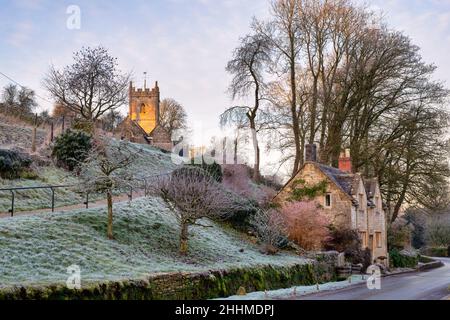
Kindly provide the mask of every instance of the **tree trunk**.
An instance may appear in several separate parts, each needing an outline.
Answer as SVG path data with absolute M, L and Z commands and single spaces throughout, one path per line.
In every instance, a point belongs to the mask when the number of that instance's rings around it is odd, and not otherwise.
M 237 165 L 238 163 L 238 138 L 235 138 L 234 141 L 234 164 Z
M 254 173 L 253 178 L 257 183 L 260 179 L 260 151 L 258 143 L 257 136 L 255 120 L 254 118 L 250 118 L 250 126 L 252 134 L 252 139 L 254 150 Z
M 114 239 L 113 238 L 113 209 L 112 194 L 111 192 L 107 192 L 107 198 L 108 216 L 107 235 L 110 240 Z
M 292 177 L 294 177 L 299 169 L 303 151 L 301 148 L 300 140 L 300 136 L 299 121 L 297 113 L 297 103 L 296 84 L 296 80 L 295 61 L 293 57 L 290 62 L 291 64 L 291 96 L 292 101 L 291 102 L 291 109 L 293 130 L 295 147 L 295 152 L 294 165 L 292 173 Z
M 180 254 L 183 255 L 187 255 L 188 249 L 188 227 L 189 227 L 188 223 L 183 221 L 184 222 L 181 222 L 180 244 Z

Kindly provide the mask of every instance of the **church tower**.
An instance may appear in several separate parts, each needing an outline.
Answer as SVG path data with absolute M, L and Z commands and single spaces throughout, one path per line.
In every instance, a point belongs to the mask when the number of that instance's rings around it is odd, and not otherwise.
M 144 82 L 144 88 L 134 88 L 132 82 L 130 82 L 129 93 L 129 118 L 134 121 L 149 135 L 159 124 L 160 104 L 160 93 L 157 81 L 155 87 L 152 89 L 146 88 L 146 82 Z

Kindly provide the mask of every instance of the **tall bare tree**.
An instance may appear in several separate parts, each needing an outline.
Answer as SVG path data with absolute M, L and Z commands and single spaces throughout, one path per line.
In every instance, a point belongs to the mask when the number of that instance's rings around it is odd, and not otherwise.
M 233 77 L 229 90 L 233 98 L 247 97 L 251 91 L 254 99 L 252 106 L 238 106 L 227 109 L 221 116 L 221 124 L 224 125 L 231 123 L 240 124 L 243 117 L 240 115 L 245 115 L 251 132 L 252 140 L 254 151 L 254 178 L 257 182 L 260 178 L 260 151 L 257 134 L 258 129 L 257 124 L 258 117 L 260 114 L 261 101 L 263 98 L 264 80 L 263 75 L 265 67 L 270 60 L 270 50 L 267 38 L 258 34 L 253 34 L 242 38 L 239 46 L 235 50 L 232 58 L 228 63 L 226 69 Z
M 182 129 L 187 129 L 187 116 L 186 112 L 184 108 L 180 103 L 173 99 L 167 98 L 162 101 L 160 107 L 160 116 L 159 120 L 161 126 L 167 130 L 171 137 L 175 131 Z
M 290 108 L 295 151 L 292 175 L 296 174 L 300 166 L 303 153 L 301 146 L 299 123 L 300 114 L 302 113 L 302 105 L 298 106 L 297 91 L 297 72 L 298 60 L 300 57 L 303 40 L 300 36 L 300 28 L 298 22 L 299 4 L 299 0 L 273 0 L 271 6 L 271 19 L 267 22 L 262 22 L 255 19 L 252 25 L 256 33 L 264 37 L 268 42 L 272 48 L 274 71 L 276 73 L 287 73 L 289 75 L 290 95 Z
M 108 50 L 100 46 L 95 48 L 86 47 L 75 53 L 73 57 L 74 61 L 71 65 L 67 66 L 62 70 L 57 70 L 53 65 L 50 69 L 44 81 L 44 85 L 54 98 L 57 103 L 74 112 L 82 118 L 88 121 L 94 121 L 110 110 L 114 110 L 126 103 L 128 97 L 127 92 L 130 76 L 127 74 L 122 74 L 118 69 L 117 59 L 113 57 L 109 54 Z

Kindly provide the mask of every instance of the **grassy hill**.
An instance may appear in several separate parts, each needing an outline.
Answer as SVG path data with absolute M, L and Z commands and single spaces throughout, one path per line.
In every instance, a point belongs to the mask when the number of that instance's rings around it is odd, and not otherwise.
M 136 178 L 140 178 L 173 170 L 176 166 L 172 161 L 170 154 L 164 153 L 160 150 L 147 145 L 141 145 L 130 143 L 130 148 L 135 150 L 142 149 L 142 152 L 132 166 L 136 174 Z M 27 186 L 58 185 L 74 185 L 78 184 L 79 180 L 69 172 L 51 165 L 47 166 L 38 167 L 34 170 L 38 175 L 38 179 L 21 179 L 9 180 L 0 178 L 0 188 L 19 186 L 23 187 Z M 25 190 L 16 192 L 15 207 L 15 211 L 26 211 L 51 207 L 51 193 L 49 189 L 39 190 Z M 76 192 L 76 188 L 63 188 L 55 190 L 55 198 L 56 206 L 62 206 L 83 203 L 85 195 Z M 9 191 L 0 191 L 0 212 L 7 212 L 11 206 L 11 195 Z M 98 195 L 90 195 L 90 200 L 99 199 Z
M 283 266 L 305 262 L 302 258 L 287 253 L 271 256 L 261 254 L 256 247 L 239 233 L 208 220 L 201 222 L 211 228 L 191 227 L 190 252 L 187 257 L 178 256 L 178 240 L 179 228 L 173 213 L 157 198 L 142 198 L 132 202 L 116 204 L 114 221 L 115 241 L 109 241 L 106 237 L 106 208 L 98 208 L 61 213 L 47 213 L 39 215 L 0 219 L 0 287 L 30 284 L 64 284 L 67 278 L 66 267 L 77 263 L 81 268 L 82 282 L 139 278 L 150 273 L 184 271 L 202 271 L 233 268 L 244 266 L 277 265 Z

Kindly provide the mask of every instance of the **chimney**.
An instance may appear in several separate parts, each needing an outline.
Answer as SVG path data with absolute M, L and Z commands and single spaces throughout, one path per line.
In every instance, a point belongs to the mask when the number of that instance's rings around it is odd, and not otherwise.
M 317 146 L 314 144 L 308 144 L 306 145 L 305 146 L 305 161 L 308 162 L 317 162 Z
M 339 170 L 350 173 L 352 172 L 352 165 L 350 153 L 350 149 L 345 149 L 342 153 L 341 151 L 340 157 L 338 162 L 338 166 Z

